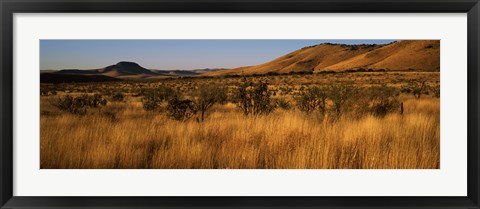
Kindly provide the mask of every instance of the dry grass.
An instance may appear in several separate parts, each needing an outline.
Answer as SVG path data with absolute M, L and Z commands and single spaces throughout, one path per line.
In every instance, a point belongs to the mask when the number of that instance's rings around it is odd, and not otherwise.
M 314 115 L 306 115 L 295 110 L 288 111 L 278 110 L 268 116 L 246 117 L 238 112 L 232 104 L 214 107 L 204 123 L 198 123 L 193 120 L 185 122 L 174 121 L 159 113 L 154 114 L 145 112 L 137 98 L 131 98 L 125 103 L 111 102 L 100 111 L 91 109 L 88 115 L 80 116 L 59 112 L 48 103 L 53 97 L 42 97 L 41 104 L 42 112 L 41 121 L 41 168 L 176 168 L 180 169 L 197 168 L 230 168 L 234 169 L 293 168 L 303 169 L 326 168 L 341 169 L 352 168 L 373 169 L 377 168 L 388 169 L 435 169 L 440 167 L 440 107 L 438 98 L 424 97 L 420 99 L 402 95 L 405 107 L 405 114 L 394 113 L 381 118 L 368 115 L 357 119 L 345 118 L 320 120 Z M 108 116 L 105 112 L 113 113 Z

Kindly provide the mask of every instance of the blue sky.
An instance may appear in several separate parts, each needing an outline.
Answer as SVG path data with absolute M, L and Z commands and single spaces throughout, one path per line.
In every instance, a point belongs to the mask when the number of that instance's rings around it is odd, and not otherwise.
M 328 42 L 332 43 L 355 44 L 378 44 L 389 43 L 395 40 L 40 40 L 40 69 L 44 70 L 49 69 L 55 70 L 66 69 L 92 69 L 104 67 L 114 64 L 120 61 L 130 61 L 135 62 L 148 69 L 170 70 L 177 69 L 230 68 L 260 64 L 301 48 L 307 46 Z

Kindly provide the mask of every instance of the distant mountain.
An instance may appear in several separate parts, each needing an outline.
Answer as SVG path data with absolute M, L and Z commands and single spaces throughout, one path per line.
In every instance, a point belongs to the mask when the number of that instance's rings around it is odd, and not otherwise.
M 252 74 L 264 74 L 269 72 L 286 73 L 290 72 L 311 71 L 315 72 L 328 71 L 334 71 L 338 72 L 352 70 L 408 70 L 431 71 L 439 71 L 440 67 L 440 41 L 436 40 L 406 40 L 387 44 L 357 45 L 335 44 L 327 43 L 303 48 L 285 55 L 266 63 L 254 66 L 243 67 L 207 73 L 205 75 Z
M 189 70 L 151 70 L 153 71 L 160 74 L 165 74 L 175 76 L 193 76 L 199 74 Z
M 138 64 L 133 62 L 129 62 L 123 61 L 114 65 L 110 65 L 110 66 L 104 68 L 98 69 L 96 71 L 101 74 L 114 77 L 130 75 L 150 75 L 152 76 L 159 75 L 159 73 L 154 72 L 142 67 Z
M 57 71 L 53 70 L 41 70 L 41 82 L 56 83 L 55 79 L 59 79 L 59 82 L 93 82 L 114 81 L 124 79 L 128 80 L 137 79 L 153 79 L 174 76 L 195 76 L 203 73 L 223 70 L 223 68 L 211 69 L 179 70 L 150 70 L 145 68 L 134 62 L 121 61 L 116 64 L 108 66 L 103 68 L 83 70 L 79 69 L 65 69 Z
M 200 75 L 204 73 L 215 72 L 215 71 L 228 70 L 225 68 L 207 68 L 203 69 L 185 70 L 151 70 L 154 72 L 161 74 L 166 74 L 174 76 L 191 76 Z
M 157 73 L 142 67 L 138 64 L 133 62 L 121 61 L 116 64 L 105 67 L 104 68 L 87 70 L 71 69 L 66 69 L 55 72 L 58 74 L 79 74 L 86 75 L 84 74 L 97 75 L 102 75 L 114 77 L 124 76 L 139 75 L 148 75 L 152 76 L 161 75 L 160 73 Z
M 263 74 L 271 72 L 283 73 L 298 72 L 312 72 L 333 71 L 337 72 L 348 71 L 396 71 L 400 70 L 415 71 L 440 71 L 440 40 L 405 40 L 388 44 L 365 44 L 357 45 L 335 44 L 327 43 L 305 47 L 285 55 L 263 64 L 230 69 L 219 68 L 213 69 L 177 70 L 149 70 L 133 62 L 122 61 L 112 65 L 103 68 L 86 70 L 74 69 L 66 69 L 58 71 L 41 71 L 41 80 L 51 82 L 58 79 L 64 82 L 93 82 L 114 81 L 120 79 L 153 79 L 174 76 L 204 76 L 255 74 Z
M 203 69 L 196 69 L 191 71 L 194 72 L 198 74 L 201 74 L 206 73 L 219 71 L 228 70 L 227 68 L 207 68 Z
M 58 72 L 58 70 L 44 69 L 43 69 L 39 71 L 41 72 L 39 73 L 51 73 Z
M 103 68 L 86 70 L 74 69 L 66 69 L 58 71 L 46 71 L 48 72 L 41 71 L 41 82 L 56 83 L 55 79 L 58 79 L 58 82 L 94 82 L 115 81 L 123 79 L 140 79 L 160 77 L 169 75 L 166 73 L 155 72 L 142 67 L 138 64 L 133 62 L 122 61 L 118 63 Z

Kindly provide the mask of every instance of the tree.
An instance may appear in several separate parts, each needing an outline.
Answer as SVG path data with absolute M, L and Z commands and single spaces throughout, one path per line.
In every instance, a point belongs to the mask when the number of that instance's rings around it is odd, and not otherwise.
M 182 100 L 178 98 L 174 98 L 168 101 L 167 110 L 169 114 L 169 116 L 176 120 L 179 120 L 184 121 L 190 118 L 196 114 L 197 110 L 196 104 L 192 101 L 187 99 L 186 100 Z
M 155 89 L 142 89 L 141 93 L 143 96 L 142 102 L 143 104 L 143 108 L 147 111 L 154 111 L 159 109 L 161 105 L 162 102 L 170 100 L 175 98 L 179 98 L 180 96 L 178 92 L 171 88 L 166 86 L 161 86 Z
M 374 86 L 370 87 L 370 98 L 369 98 L 372 104 L 371 109 L 372 114 L 376 116 L 381 117 L 385 116 L 387 113 L 397 111 L 395 110 L 400 110 L 401 114 L 404 111 L 400 109 L 402 106 L 400 101 L 398 101 L 397 96 L 397 91 L 393 88 L 389 87 L 388 88 L 386 84 L 384 84 L 380 86 Z
M 201 113 L 201 120 L 203 123 L 205 114 L 214 104 L 219 103 L 224 104 L 227 100 L 227 90 L 225 87 L 221 87 L 213 85 L 205 85 L 199 87 L 195 100 L 198 109 Z
M 300 95 L 297 99 L 297 105 L 300 110 L 309 113 L 316 110 L 320 111 L 323 115 L 326 111 L 326 107 L 328 95 L 328 89 L 324 87 L 319 87 L 315 86 L 306 90 L 305 92 L 300 93 Z
M 336 83 L 338 84 L 334 84 L 330 85 L 329 90 L 328 96 L 332 102 L 333 104 L 333 108 L 336 114 L 339 115 L 346 104 L 350 99 L 352 99 L 355 94 L 357 94 L 358 90 L 358 89 L 353 86 L 352 84 L 348 83 Z
M 409 80 L 408 84 L 405 88 L 404 86 L 405 91 L 411 93 L 418 99 L 421 97 L 421 94 L 428 94 L 428 89 L 429 87 L 425 80 L 421 81 L 415 80 Z
M 270 93 L 268 90 L 268 84 L 264 82 L 260 81 L 258 83 L 254 83 L 249 81 L 244 77 L 243 82 L 238 88 L 235 96 L 235 100 L 239 108 L 243 111 L 244 115 L 250 115 L 267 114 L 271 112 L 275 109 L 276 105 L 271 103 Z
M 107 100 L 102 97 L 101 95 L 97 94 L 96 94 L 92 96 L 85 94 L 77 97 L 73 97 L 69 95 L 68 95 L 53 102 L 53 105 L 63 111 L 78 115 L 83 115 L 87 113 L 87 109 L 92 108 L 98 108 L 107 104 Z

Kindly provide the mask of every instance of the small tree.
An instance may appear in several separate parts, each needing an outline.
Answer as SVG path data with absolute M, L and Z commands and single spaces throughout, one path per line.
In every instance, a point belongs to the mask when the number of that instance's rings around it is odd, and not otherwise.
M 78 97 L 73 97 L 69 95 L 59 99 L 53 103 L 53 105 L 63 111 L 78 115 L 82 115 L 86 114 L 88 108 L 98 108 L 107 104 L 107 101 L 101 95 L 97 94 L 90 96 L 85 94 Z
M 397 93 L 395 89 L 393 88 L 388 87 L 384 84 L 385 85 L 371 87 L 370 90 L 370 99 L 372 102 L 371 111 L 373 115 L 381 117 L 385 116 L 388 112 L 393 112 L 400 109 L 401 105 L 400 101 L 397 100 Z
M 302 111 L 309 113 L 316 110 L 320 111 L 323 115 L 326 111 L 326 107 L 328 95 L 328 91 L 329 90 L 324 87 L 319 87 L 315 86 L 315 87 L 307 89 L 305 92 L 300 93 L 300 96 L 296 98 L 297 100 L 297 107 Z
M 205 114 L 214 104 L 219 103 L 224 104 L 227 100 L 227 89 L 224 87 L 220 87 L 213 85 L 206 85 L 199 87 L 195 100 L 197 107 L 201 114 L 201 120 L 203 123 Z
M 432 87 L 431 86 L 432 93 L 433 91 L 433 96 L 437 98 L 440 98 L 440 85 L 436 85 Z
M 429 87 L 425 80 L 421 81 L 417 80 L 409 80 L 407 86 L 405 86 L 403 91 L 410 93 L 412 93 L 418 100 L 421 96 L 421 94 L 428 94 L 428 89 Z
M 115 101 L 121 102 L 124 101 L 125 97 L 123 93 L 122 92 L 118 92 L 116 93 L 112 96 L 112 100 Z
M 182 100 L 178 98 L 174 98 L 168 101 L 167 110 L 169 114 L 169 116 L 176 120 L 179 120 L 184 121 L 190 118 L 195 115 L 197 111 L 197 107 L 195 103 L 193 101 L 186 99 L 188 100 Z
M 276 106 L 282 109 L 287 110 L 291 109 L 291 105 L 290 102 L 287 101 L 287 100 L 280 98 L 276 100 Z
M 267 83 L 260 81 L 257 83 L 249 82 L 244 76 L 243 82 L 238 88 L 235 97 L 236 102 L 238 107 L 242 110 L 245 115 L 250 115 L 267 114 L 271 112 L 275 109 L 276 105 L 271 103 L 270 92 L 268 91 L 268 87 Z
M 337 115 L 340 115 L 342 110 L 346 106 L 347 102 L 353 98 L 357 93 L 358 89 L 351 84 L 349 83 L 341 83 L 337 84 L 333 84 L 329 86 L 328 94 L 328 98 L 332 101 L 333 105 L 333 109 Z
M 143 89 L 141 91 L 142 96 L 143 94 L 142 104 L 143 102 L 143 108 L 147 111 L 154 111 L 159 109 L 162 103 L 162 102 L 170 100 L 174 98 L 179 98 L 179 93 L 173 89 L 169 87 L 165 86 L 162 86 L 158 87 L 160 88 L 147 90 Z

